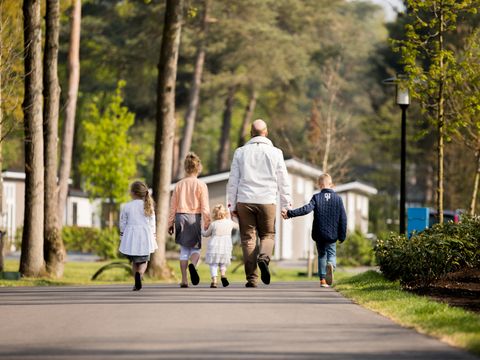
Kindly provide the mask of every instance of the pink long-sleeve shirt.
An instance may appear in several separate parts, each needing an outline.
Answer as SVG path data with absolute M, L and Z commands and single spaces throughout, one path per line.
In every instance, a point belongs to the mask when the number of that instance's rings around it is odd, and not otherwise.
M 176 184 L 175 188 L 172 195 L 171 200 L 170 212 L 168 222 L 171 227 L 174 223 L 176 213 L 198 214 L 202 215 L 203 224 L 206 229 L 210 223 L 210 215 L 208 189 L 206 184 L 194 176 L 187 176 Z

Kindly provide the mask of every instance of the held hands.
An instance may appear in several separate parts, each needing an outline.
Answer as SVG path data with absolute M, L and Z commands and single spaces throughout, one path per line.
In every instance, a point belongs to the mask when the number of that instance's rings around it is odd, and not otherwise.
M 288 217 L 287 209 L 283 208 L 282 207 L 281 214 L 282 218 L 285 220 L 286 220 L 290 217 Z
M 173 235 L 174 231 L 174 226 L 172 225 L 170 226 L 169 226 L 168 230 L 168 234 L 171 235 Z

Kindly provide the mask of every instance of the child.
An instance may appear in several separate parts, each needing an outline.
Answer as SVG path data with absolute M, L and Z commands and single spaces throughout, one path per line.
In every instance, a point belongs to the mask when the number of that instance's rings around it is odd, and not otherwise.
M 121 241 L 119 251 L 128 257 L 132 263 L 132 270 L 135 280 L 134 291 L 139 291 L 142 287 L 141 281 L 151 254 L 158 248 L 155 237 L 155 216 L 153 202 L 146 184 L 137 180 L 131 185 L 130 192 L 132 200 L 126 204 L 121 211 L 119 226 L 120 228 Z
M 212 213 L 212 219 L 214 220 L 210 225 L 206 231 L 202 231 L 202 235 L 206 237 L 211 236 L 211 238 L 208 243 L 205 259 L 205 263 L 210 265 L 211 278 L 212 280 L 210 287 L 213 288 L 217 288 L 217 272 L 219 266 L 220 268 L 221 276 L 221 280 L 223 287 L 227 287 L 229 284 L 226 274 L 227 266 L 231 263 L 232 251 L 232 240 L 231 235 L 233 227 L 234 228 L 238 229 L 238 224 L 228 218 L 228 213 L 225 207 L 221 204 L 214 206 Z
M 187 272 L 187 263 L 190 275 L 190 279 L 193 285 L 198 285 L 200 279 L 196 267 L 200 257 L 201 241 L 201 224 L 203 219 L 204 229 L 207 229 L 210 223 L 208 196 L 208 189 L 205 183 L 201 181 L 197 178 L 202 169 L 200 158 L 195 153 L 188 153 L 185 159 L 184 165 L 186 176 L 176 184 L 171 199 L 171 204 L 170 213 L 168 221 L 168 231 L 171 236 L 175 229 L 175 242 L 180 245 L 180 266 L 182 277 L 180 287 L 184 288 L 188 287 Z M 192 261 L 188 264 L 189 259 Z
M 318 185 L 321 191 L 313 196 L 309 204 L 297 209 L 291 210 L 282 210 L 282 218 L 287 219 L 293 217 L 305 215 L 314 210 L 314 218 L 312 228 L 312 237 L 316 244 L 318 252 L 318 263 L 320 282 L 320 287 L 329 287 L 333 282 L 333 274 L 336 264 L 336 242 L 338 239 L 341 243 L 345 240 L 347 223 L 346 212 L 341 197 L 334 192 L 331 175 L 325 173 L 319 176 L 318 181 Z

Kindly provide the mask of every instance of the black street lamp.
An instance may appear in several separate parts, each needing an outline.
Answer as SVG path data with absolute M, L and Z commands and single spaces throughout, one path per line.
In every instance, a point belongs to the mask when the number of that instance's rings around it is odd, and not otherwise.
M 399 230 L 400 234 L 405 234 L 406 230 L 406 226 L 405 222 L 406 216 L 406 117 L 407 109 L 410 103 L 410 99 L 408 87 L 404 80 L 405 76 L 399 75 L 395 78 L 390 78 L 383 81 L 386 84 L 395 84 L 396 88 L 396 104 L 400 106 L 402 112 L 401 123 L 401 155 L 400 186 L 400 209 Z

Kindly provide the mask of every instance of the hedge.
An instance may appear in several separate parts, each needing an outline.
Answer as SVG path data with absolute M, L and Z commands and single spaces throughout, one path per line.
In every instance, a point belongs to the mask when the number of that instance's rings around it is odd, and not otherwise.
M 71 251 L 78 251 L 84 253 L 93 253 L 99 256 L 103 259 L 114 259 L 119 257 L 118 248 L 119 248 L 120 240 L 118 229 L 100 229 L 88 227 L 69 226 L 65 226 L 62 231 L 62 235 L 66 250 Z
M 388 279 L 393 280 L 399 279 L 403 286 L 418 287 L 426 286 L 452 272 L 467 268 L 480 267 L 480 217 L 463 216 L 460 223 L 449 222 L 435 225 L 431 228 L 415 234 L 409 239 L 402 235 L 392 234 L 385 240 L 378 240 L 375 249 L 376 258 L 381 271 Z

